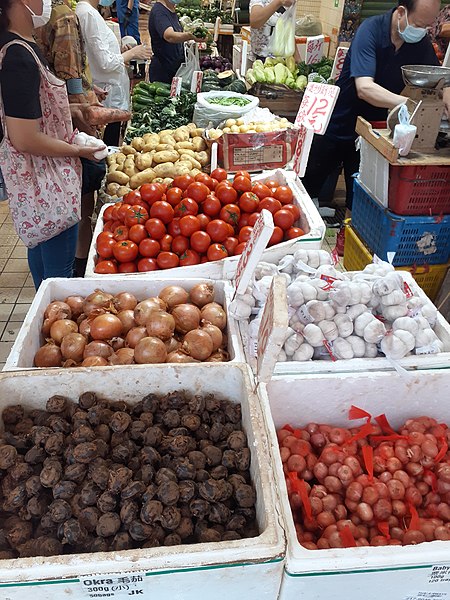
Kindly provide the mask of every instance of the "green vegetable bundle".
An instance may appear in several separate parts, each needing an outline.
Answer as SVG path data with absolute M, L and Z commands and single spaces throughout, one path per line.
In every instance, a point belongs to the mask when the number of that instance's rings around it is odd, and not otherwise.
M 281 58 L 266 58 L 264 63 L 260 60 L 256 60 L 246 74 L 246 79 L 249 85 L 253 85 L 257 83 L 284 85 L 294 90 L 302 91 L 306 88 L 308 81 L 328 81 L 330 77 L 333 63 L 333 60 L 325 57 L 317 64 L 307 65 L 303 62 L 296 65 L 293 55 L 285 59 Z

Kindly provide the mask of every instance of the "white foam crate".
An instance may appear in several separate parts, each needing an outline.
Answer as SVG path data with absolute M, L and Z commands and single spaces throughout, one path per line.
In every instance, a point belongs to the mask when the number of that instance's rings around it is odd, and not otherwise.
M 358 181 L 366 191 L 384 207 L 388 209 L 389 175 L 389 169 L 390 165 L 387 159 L 370 144 L 361 137 L 361 158 Z
M 277 362 L 274 372 L 274 376 L 287 376 L 301 374 L 335 373 L 333 374 L 372 371 L 389 371 L 395 369 L 394 363 L 386 358 L 381 356 L 374 358 L 358 358 L 342 360 L 318 360 Z M 437 321 L 434 330 L 438 337 L 443 342 L 444 351 L 438 354 L 422 355 L 411 355 L 394 362 L 405 369 L 410 370 L 450 368 L 450 325 L 441 313 L 438 313 Z M 248 362 L 255 372 L 256 366 L 255 345 L 248 335 L 248 322 L 240 321 L 238 325 L 244 353 Z M 415 296 L 428 298 L 409 272 L 400 271 L 401 275 L 408 284 Z
M 172 391 L 185 390 L 193 394 L 214 394 L 241 404 L 243 427 L 247 435 L 252 458 L 250 468 L 257 495 L 256 511 L 260 533 L 258 537 L 229 542 L 209 543 L 117 552 L 67 555 L 47 558 L 39 557 L 0 561 L 0 597 L 4 600 L 41 600 L 69 598 L 73 600 L 81 600 L 88 597 L 82 589 L 79 577 L 95 575 L 100 581 L 106 574 L 117 573 L 144 572 L 145 598 L 196 600 L 209 597 L 219 600 L 244 597 L 248 600 L 276 600 L 281 582 L 284 556 L 284 535 L 279 523 L 279 507 L 274 487 L 272 465 L 267 463 L 269 444 L 259 400 L 253 393 L 250 378 L 245 365 L 229 365 L 218 369 L 206 364 L 193 365 L 176 365 L 134 366 L 129 368 L 71 369 L 54 371 L 0 373 L 0 407 L 21 403 L 28 408 L 44 408 L 47 399 L 54 394 L 62 394 L 75 401 L 82 392 L 92 391 L 105 398 L 120 399 L 134 404 L 149 393 L 165 394 Z M 129 596 L 117 595 L 120 599 Z
M 263 260 L 276 262 L 285 255 L 295 252 L 298 248 L 313 249 L 320 249 L 325 235 L 326 226 L 317 209 L 302 184 L 293 171 L 275 170 L 265 172 L 252 178 L 252 181 L 264 182 L 269 179 L 276 179 L 279 183 L 288 185 L 294 191 L 294 200 L 301 212 L 300 227 L 306 232 L 302 237 L 280 243 L 267 249 L 263 255 Z M 206 277 L 213 279 L 231 279 L 235 272 L 240 256 L 236 256 L 213 262 L 150 272 L 130 274 L 146 278 Z M 89 253 L 85 276 L 86 278 L 97 277 L 104 279 L 117 277 L 115 275 L 103 275 L 95 273 L 96 240 L 103 227 L 103 214 L 106 209 L 106 204 L 101 210 L 97 220 Z
M 448 402 L 448 390 L 450 386 L 450 370 L 434 370 L 400 376 L 395 372 L 363 373 L 332 375 L 303 375 L 299 377 L 277 378 L 259 388 L 262 404 L 269 407 L 268 428 L 272 438 L 273 463 L 276 474 L 275 484 L 279 491 L 287 542 L 285 569 L 279 600 L 378 600 L 382 597 L 392 600 L 448 599 L 450 566 L 450 542 L 438 541 L 428 542 L 414 546 L 368 547 L 311 551 L 304 548 L 298 543 L 286 488 L 275 430 L 288 423 L 298 427 L 313 422 L 335 425 L 339 427 L 355 426 L 363 421 L 348 421 L 348 411 L 353 404 L 375 415 L 385 412 L 394 429 L 411 417 L 427 415 L 450 424 L 450 406 Z M 442 567 L 443 582 L 430 583 L 434 567 Z M 420 592 L 439 595 L 416 595 Z
M 117 276 L 113 279 L 100 279 L 99 277 L 90 279 L 77 279 L 52 278 L 44 280 L 36 294 L 17 336 L 3 369 L 4 371 L 33 368 L 34 355 L 44 341 L 41 331 L 45 310 L 49 303 L 56 300 L 63 300 L 70 295 L 76 295 L 87 296 L 97 289 L 101 289 L 107 293 L 116 294 L 123 291 L 127 291 L 133 294 L 140 300 L 157 295 L 165 286 L 173 284 L 184 286 L 189 291 L 195 284 L 206 280 L 198 279 L 184 279 L 183 281 L 167 279 L 156 279 L 146 280 L 139 277 L 125 277 Z M 228 317 L 227 322 L 228 350 L 232 362 L 245 362 L 240 341 L 240 335 L 235 320 Z M 228 316 L 228 307 L 233 292 L 230 283 L 218 280 L 213 282 L 216 293 L 215 299 L 223 304 Z

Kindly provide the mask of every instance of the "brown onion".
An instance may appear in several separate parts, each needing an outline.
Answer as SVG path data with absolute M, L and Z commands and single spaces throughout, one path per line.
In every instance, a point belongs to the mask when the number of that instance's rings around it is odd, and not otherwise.
M 145 326 L 149 318 L 151 313 L 155 310 L 166 310 L 166 305 L 161 299 L 156 297 L 152 297 L 142 301 L 135 307 L 134 312 L 134 317 L 137 324 L 141 326 Z
M 213 342 L 211 337 L 207 332 L 200 329 L 190 330 L 185 336 L 182 346 L 182 348 L 185 352 L 195 359 L 202 361 L 207 359 L 213 353 Z
M 133 327 L 137 326 L 134 318 L 134 311 L 130 309 L 125 310 L 121 311 L 116 316 L 121 320 L 122 324 L 122 332 L 125 336 Z
M 146 325 L 147 332 L 150 337 L 157 337 L 163 341 L 167 341 L 173 336 L 175 329 L 175 320 L 172 315 L 162 310 L 158 310 L 151 313 Z
M 77 362 L 81 362 L 83 359 L 83 354 L 85 349 L 86 343 L 86 339 L 82 334 L 78 333 L 70 333 L 62 339 L 61 346 L 61 350 L 62 356 L 66 359 L 71 359 Z
M 206 323 L 202 325 L 201 330 L 209 334 L 212 340 L 213 344 L 213 352 L 217 350 L 221 347 L 222 343 L 223 337 L 221 330 L 216 326 L 210 323 Z
M 228 353 L 221 349 L 219 349 L 219 350 L 213 353 L 205 362 L 226 362 L 230 359 Z
M 167 357 L 167 353 L 165 345 L 161 340 L 155 337 L 145 337 L 139 341 L 134 350 L 134 357 L 137 364 L 155 364 L 164 363 Z
M 180 304 L 188 303 L 189 297 L 189 293 L 185 289 L 180 286 L 174 285 L 164 287 L 159 294 L 159 298 L 163 300 L 167 305 L 168 309 L 171 309 Z
M 175 327 L 178 332 L 185 334 L 190 331 L 199 327 L 201 315 L 199 308 L 191 304 L 182 304 L 175 307 L 172 311 L 172 315 L 175 320 Z
M 88 340 L 90 336 L 90 325 L 91 323 L 89 319 L 86 318 L 80 322 L 79 325 L 79 333 L 81 333 Z
M 214 287 L 211 283 L 199 283 L 194 286 L 190 291 L 191 301 L 196 305 L 201 308 L 206 305 L 214 301 L 215 294 Z
M 52 322 L 49 318 L 45 318 L 47 319 L 44 319 L 43 324 L 41 328 L 41 332 L 45 339 L 46 338 L 50 337 L 50 330 L 52 323 Z
M 50 342 L 39 348 L 35 355 L 34 360 L 34 365 L 37 367 L 57 367 L 61 366 L 62 360 L 62 354 L 60 349 L 57 345 L 52 342 Z
M 112 303 L 114 307 L 118 312 L 126 310 L 134 310 L 138 302 L 135 296 L 128 292 L 122 292 L 113 297 Z
M 78 332 L 78 327 L 76 323 L 68 319 L 61 319 L 54 322 L 51 326 L 50 331 L 50 335 L 53 340 L 59 345 L 64 337 L 70 333 L 74 333 Z
M 133 327 L 128 333 L 126 337 L 126 345 L 131 348 L 134 349 L 138 342 L 145 337 L 147 337 L 147 331 L 145 327 Z
M 165 342 L 166 348 L 168 353 L 174 352 L 180 348 L 182 343 L 178 341 L 175 337 L 171 337 L 170 339 Z
M 166 363 L 185 363 L 200 362 L 187 355 L 187 354 L 180 350 L 176 350 L 168 354 L 166 361 Z
M 112 295 L 97 289 L 92 293 L 86 297 L 83 303 L 83 311 L 88 317 L 94 309 L 104 309 L 109 310 L 111 307 Z
M 49 304 L 46 309 L 44 315 L 44 319 L 49 319 L 52 325 L 53 321 L 64 319 L 71 319 L 72 315 L 72 312 L 69 305 L 67 303 L 60 301 L 54 301 Z
M 107 361 L 103 358 L 98 356 L 92 356 L 85 358 L 81 364 L 82 367 L 89 367 L 106 366 L 108 365 Z
M 107 340 L 120 335 L 122 331 L 122 324 L 120 320 L 117 316 L 108 313 L 96 317 L 91 323 L 90 332 L 91 337 L 95 340 Z
M 128 365 L 134 363 L 134 350 L 131 348 L 121 348 L 115 353 L 110 356 L 108 360 L 109 364 L 114 365 Z
M 84 297 L 77 295 L 66 297 L 65 302 L 70 308 L 72 313 L 72 319 L 76 319 L 83 313 L 83 307 Z
M 113 337 L 109 342 L 112 348 L 115 352 L 125 347 L 125 340 L 121 337 Z
M 84 350 L 83 357 L 84 358 L 95 356 L 101 357 L 106 359 L 113 354 L 113 350 L 111 346 L 105 342 L 101 341 L 93 341 L 87 344 Z
M 227 320 L 226 318 L 226 314 L 223 308 L 220 304 L 214 302 L 206 305 L 202 308 L 201 312 L 201 316 L 202 322 L 210 323 L 216 326 L 222 330 L 225 328 Z

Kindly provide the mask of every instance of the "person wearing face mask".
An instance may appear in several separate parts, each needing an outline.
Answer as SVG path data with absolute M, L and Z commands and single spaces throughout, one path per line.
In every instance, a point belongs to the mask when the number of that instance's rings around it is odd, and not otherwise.
M 341 75 L 335 84 L 341 89 L 325 135 L 314 138 L 303 183 L 311 198 L 317 198 L 323 181 L 343 162 L 346 185 L 346 198 L 347 216 L 350 216 L 353 196 L 353 174 L 359 170 L 359 154 L 355 146 L 356 135 L 355 130 L 357 118 L 360 115 L 370 122 L 386 121 L 388 111 L 407 101 L 405 97 L 400 95 L 405 86 L 400 67 L 413 64 L 426 65 L 440 65 L 427 33 L 427 27 L 434 23 L 440 8 L 440 0 L 399 0 L 398 6 L 389 12 L 365 20 L 358 29 L 346 57 Z M 450 109 L 450 87 L 444 90 L 444 102 L 446 109 Z
M 0 165 L 6 185 L 10 210 L 17 233 L 28 246 L 28 261 L 36 290 L 43 279 L 50 277 L 71 277 L 76 247 L 81 195 L 81 158 L 96 160 L 95 153 L 99 150 L 98 146 L 79 146 L 71 143 L 73 136 L 71 112 L 65 83 L 52 74 L 33 37 L 34 30 L 48 23 L 51 12 L 51 0 L 0 0 L 0 84 L 1 88 L 0 109 L 1 124 L 0 137 Z M 60 216 L 55 218 L 51 207 L 57 207 Z

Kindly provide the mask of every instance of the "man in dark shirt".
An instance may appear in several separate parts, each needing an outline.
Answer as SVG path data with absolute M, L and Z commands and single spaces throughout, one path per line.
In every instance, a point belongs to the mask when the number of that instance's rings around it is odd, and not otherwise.
M 439 64 L 426 30 L 435 20 L 439 12 L 440 0 L 399 0 L 398 7 L 382 15 L 370 18 L 363 22 L 357 32 L 346 57 L 341 75 L 337 82 L 340 92 L 335 108 L 325 135 L 314 138 L 303 183 L 312 198 L 317 198 L 327 176 L 343 163 L 345 173 L 348 217 L 352 207 L 353 187 L 352 175 L 359 170 L 359 154 L 355 146 L 356 135 L 355 130 L 357 118 L 359 114 L 369 121 L 385 121 L 389 110 L 408 100 L 400 94 L 405 88 L 400 67 L 413 64 L 432 65 Z M 444 101 L 447 111 L 450 107 L 450 87 L 444 91 Z

